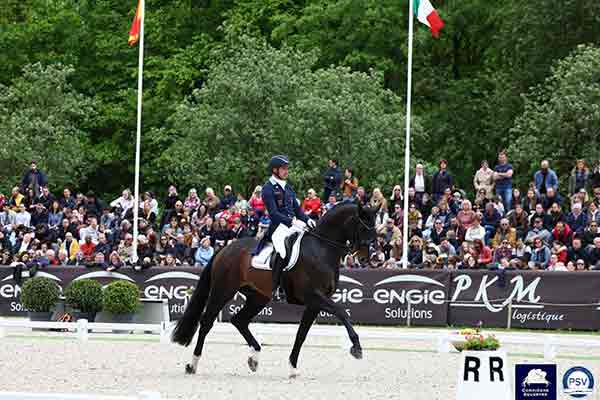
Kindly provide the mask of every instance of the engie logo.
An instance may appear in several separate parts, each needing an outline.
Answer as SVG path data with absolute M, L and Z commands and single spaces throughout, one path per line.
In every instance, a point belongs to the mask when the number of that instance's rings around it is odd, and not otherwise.
M 340 274 L 339 281 L 345 283 L 352 284 L 359 287 L 349 288 L 342 288 L 344 289 L 337 288 L 335 293 L 331 297 L 334 302 L 339 303 L 348 303 L 357 304 L 362 303 L 364 294 L 362 289 L 360 287 L 364 286 L 362 283 L 352 278 Z
M 592 395 L 594 388 L 594 378 L 590 371 L 584 367 L 579 366 L 568 369 L 563 377 L 563 392 L 573 398 L 582 399 Z
M 13 299 L 19 297 L 21 292 L 21 287 L 14 282 L 14 275 L 10 274 L 12 275 L 7 276 L 0 281 L 0 298 Z M 62 292 L 62 288 L 60 284 L 61 279 L 49 273 L 41 271 L 38 271 L 35 276 L 40 277 L 45 277 L 56 281 Z M 22 278 L 29 278 L 29 271 L 22 271 Z M 13 281 L 12 283 L 9 281 Z
M 176 271 L 158 274 L 146 280 L 145 284 L 153 282 L 145 287 L 144 292 L 145 297 L 151 299 L 185 300 L 189 288 L 194 289 L 195 286 L 191 285 L 168 285 L 156 284 L 157 281 L 167 279 L 184 279 L 192 281 L 199 281 L 199 276 L 188 272 Z
M 403 289 L 399 290 L 383 288 L 379 288 L 374 291 L 373 298 L 378 304 L 393 304 L 397 303 L 402 304 L 409 303 L 413 305 L 426 304 L 442 305 L 445 301 L 445 291 L 438 289 L 408 289 L 410 290 Z M 428 277 L 417 275 L 408 275 L 400 275 L 387 278 L 375 284 L 375 287 L 381 286 L 393 283 L 418 283 L 436 286 L 444 288 L 446 286 L 438 281 Z

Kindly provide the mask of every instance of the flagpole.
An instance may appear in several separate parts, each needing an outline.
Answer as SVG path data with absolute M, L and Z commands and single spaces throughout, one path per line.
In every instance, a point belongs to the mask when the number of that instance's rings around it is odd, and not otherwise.
M 136 145 L 135 154 L 135 172 L 134 195 L 133 226 L 133 238 L 132 261 L 137 263 L 138 257 L 137 253 L 138 235 L 139 203 L 139 186 L 140 164 L 140 153 L 142 104 L 143 74 L 144 39 L 145 4 L 145 0 L 140 0 L 141 15 L 140 18 L 140 32 L 139 49 L 138 72 L 137 115 Z
M 411 103 L 412 81 L 412 61 L 413 39 L 413 16 L 414 0 L 409 0 L 409 25 L 408 48 L 407 93 L 406 118 L 405 154 L 404 173 L 404 192 L 403 223 L 403 228 L 402 243 L 403 247 L 402 256 L 402 262 L 404 270 L 408 268 L 408 230 L 408 213 L 409 209 L 408 200 L 408 194 L 410 170 L 410 137 L 411 115 Z

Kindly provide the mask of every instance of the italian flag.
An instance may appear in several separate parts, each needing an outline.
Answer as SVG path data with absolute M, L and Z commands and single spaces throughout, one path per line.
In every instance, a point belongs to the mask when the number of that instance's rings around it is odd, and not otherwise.
M 439 32 L 444 25 L 436 10 L 434 9 L 429 0 L 414 0 L 414 10 L 418 20 L 429 27 L 431 31 L 433 37 L 439 37 Z

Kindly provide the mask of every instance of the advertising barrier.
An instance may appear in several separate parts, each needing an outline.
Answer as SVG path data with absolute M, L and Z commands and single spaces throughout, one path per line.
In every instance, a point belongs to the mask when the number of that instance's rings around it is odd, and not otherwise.
M 371 270 L 353 269 L 341 271 L 339 288 L 333 296 L 334 301 L 342 306 L 353 322 L 358 324 L 430 326 L 462 325 L 492 327 L 508 327 L 554 329 L 600 329 L 600 272 L 473 271 L 421 270 Z M 157 267 L 138 272 L 126 267 L 114 272 L 75 267 L 51 267 L 38 272 L 38 276 L 45 276 L 56 281 L 63 290 L 72 281 L 88 278 L 97 280 L 105 285 L 115 280 L 124 279 L 138 284 L 143 297 L 155 299 L 168 299 L 171 319 L 179 319 L 185 307 L 187 290 L 195 287 L 201 270 L 192 267 L 169 268 Z M 25 315 L 26 311 L 20 302 L 21 287 L 14 282 L 11 267 L 0 267 L 0 316 Z M 299 322 L 302 307 L 281 303 L 269 303 L 257 317 L 256 321 L 273 322 Z M 244 296 L 239 293 L 223 308 L 222 319 L 227 322 L 244 304 Z M 319 316 L 320 322 L 334 322 L 334 317 L 323 312 Z

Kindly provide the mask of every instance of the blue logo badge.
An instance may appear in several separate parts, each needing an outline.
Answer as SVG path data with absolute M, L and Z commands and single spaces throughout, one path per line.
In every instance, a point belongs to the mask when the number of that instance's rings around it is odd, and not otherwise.
M 515 364 L 515 396 L 516 400 L 557 400 L 557 368 L 556 364 Z
M 573 398 L 580 399 L 588 397 L 593 393 L 594 385 L 594 378 L 590 371 L 584 367 L 578 366 L 569 369 L 563 376 L 563 392 Z

